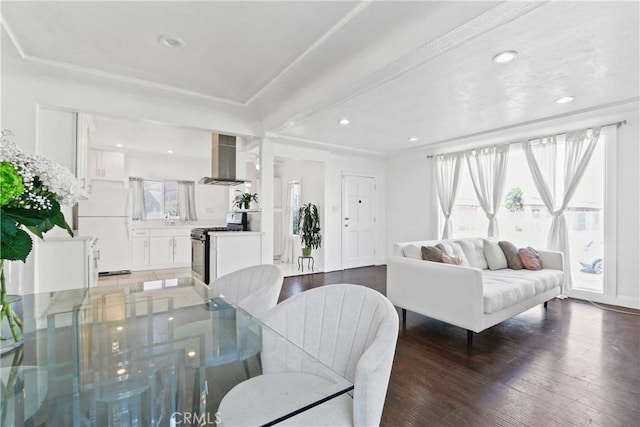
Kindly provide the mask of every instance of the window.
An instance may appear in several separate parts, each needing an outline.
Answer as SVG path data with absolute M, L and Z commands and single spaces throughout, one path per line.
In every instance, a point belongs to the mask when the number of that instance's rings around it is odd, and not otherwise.
M 301 205 L 300 198 L 300 181 L 292 181 L 288 183 L 290 199 L 289 201 L 291 222 L 289 228 L 291 230 L 291 234 L 295 236 L 299 236 L 299 210 Z
M 573 289 L 603 292 L 605 206 L 605 144 L 606 132 L 602 132 L 586 171 L 565 213 L 570 247 Z M 519 144 L 514 144 L 510 149 L 503 196 L 503 202 L 498 214 L 499 239 L 512 241 L 518 247 L 531 246 L 535 248 L 546 248 L 548 234 L 551 226 L 552 218 L 541 200 L 531 175 L 524 151 Z M 462 163 L 459 188 L 451 218 L 453 223 L 452 238 L 475 237 L 487 236 L 488 220 L 476 197 L 466 162 Z M 559 136 L 558 141 L 558 156 L 556 164 L 556 181 L 555 186 L 556 198 L 560 199 L 563 190 L 564 162 L 564 136 Z M 440 231 L 443 225 L 443 217 L 441 216 Z
M 174 218 L 178 218 L 180 214 L 178 200 L 178 185 L 177 181 L 145 180 L 143 182 L 145 207 L 146 213 L 148 219 Z

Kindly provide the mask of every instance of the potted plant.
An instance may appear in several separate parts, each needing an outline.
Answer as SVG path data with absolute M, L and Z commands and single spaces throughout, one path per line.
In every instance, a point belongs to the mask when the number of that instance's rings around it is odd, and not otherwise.
M 29 232 L 41 238 L 47 232 L 56 226 L 63 228 L 72 236 L 74 236 L 61 211 L 61 204 L 72 206 L 77 202 L 81 193 L 81 184 L 69 170 L 43 157 L 24 152 L 6 137 L 12 134 L 8 131 L 2 131 L 0 137 L 0 208 L 1 228 L 0 251 L 0 334 L 0 354 L 13 349 L 22 343 L 21 295 L 7 295 L 5 274 L 4 269 L 5 261 L 25 261 L 34 246 Z
M 234 200 L 234 206 L 239 209 L 250 209 L 250 205 L 252 201 L 258 202 L 257 193 L 243 192 L 239 190 L 235 190 L 237 194 Z
M 299 220 L 299 228 L 302 246 L 302 254 L 307 257 L 311 255 L 311 249 L 318 249 L 321 245 L 322 236 L 320 234 L 320 223 L 317 205 L 308 202 L 300 207 L 298 216 Z

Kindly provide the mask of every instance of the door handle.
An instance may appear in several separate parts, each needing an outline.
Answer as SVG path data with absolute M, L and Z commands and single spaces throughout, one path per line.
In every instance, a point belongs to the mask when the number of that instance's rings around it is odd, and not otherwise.
M 349 220 L 350 218 L 349 217 L 345 217 L 344 220 Z
M 348 227 L 348 224 L 345 224 L 345 227 Z

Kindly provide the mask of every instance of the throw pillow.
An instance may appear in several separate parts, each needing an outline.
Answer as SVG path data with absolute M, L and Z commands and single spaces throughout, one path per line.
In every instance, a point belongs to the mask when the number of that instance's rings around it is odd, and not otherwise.
M 518 270 L 523 269 L 523 265 L 518 254 L 518 248 L 512 243 L 508 241 L 500 241 L 499 245 L 503 252 L 507 261 L 508 265 L 510 269 Z
M 458 257 L 452 257 L 448 255 L 444 254 L 443 254 L 442 258 L 442 262 L 448 264 L 457 265 L 461 265 L 461 259 Z
M 541 270 L 543 267 L 542 263 L 536 250 L 530 247 L 526 247 L 528 248 L 523 248 L 519 249 L 518 253 L 521 261 L 524 267 L 529 270 Z
M 443 242 L 436 244 L 435 247 L 443 251 L 443 253 L 451 257 L 455 257 L 460 259 L 460 265 L 466 266 L 470 266 L 469 262 L 466 257 L 462 248 L 458 243 L 449 241 L 443 241 Z
M 468 262 L 471 267 L 478 268 L 484 270 L 488 269 L 488 265 L 484 253 L 483 248 L 483 244 L 482 239 L 467 239 L 456 241 L 462 248 Z
M 506 269 L 508 266 L 508 262 L 503 251 L 498 243 L 498 242 L 486 239 L 483 239 L 483 250 L 486 261 L 490 270 L 495 270 Z
M 422 246 L 421 249 L 422 260 L 430 261 L 435 262 L 443 262 L 443 252 L 438 248 L 431 246 Z

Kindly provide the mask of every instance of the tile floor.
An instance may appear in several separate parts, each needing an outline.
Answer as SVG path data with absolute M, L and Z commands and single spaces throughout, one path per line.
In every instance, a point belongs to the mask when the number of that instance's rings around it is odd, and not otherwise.
M 102 276 L 98 278 L 98 286 L 119 285 L 126 285 L 132 283 L 148 282 L 153 280 L 174 279 L 191 276 L 191 268 L 185 267 L 183 268 L 170 268 L 159 270 L 149 270 L 135 271 L 130 274 L 120 274 L 116 276 Z M 275 264 L 281 269 L 284 277 L 298 276 L 316 273 L 322 272 L 316 265 L 315 271 L 311 271 L 305 262 L 304 271 L 298 270 L 298 264 L 294 263 L 286 264 Z
M 117 284 L 121 285 L 144 282 L 158 280 L 187 277 L 191 277 L 191 270 L 188 266 L 184 268 L 163 269 L 136 271 L 129 274 L 99 277 L 98 282 L 98 286 L 114 285 Z M 304 275 L 322 272 L 317 267 L 313 272 L 308 268 L 306 262 L 304 268 L 304 272 L 300 271 L 296 263 L 279 263 L 278 265 L 281 269 L 285 277 Z
M 191 268 L 189 267 L 181 268 L 136 271 L 129 274 L 99 277 L 97 286 L 111 285 L 120 284 L 118 285 L 137 283 L 149 281 L 168 279 L 174 278 L 191 277 Z

